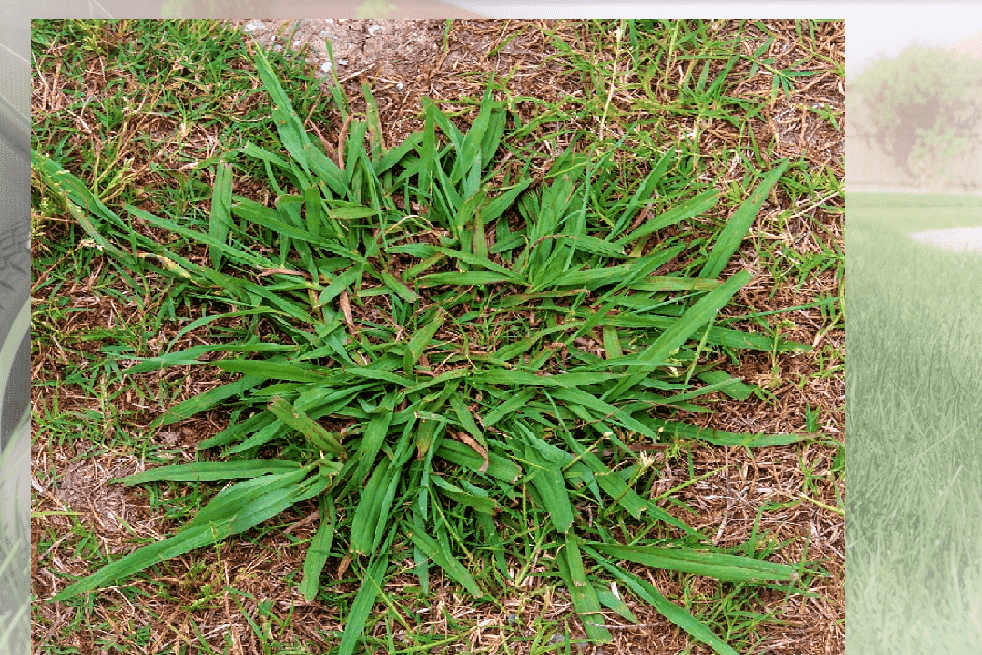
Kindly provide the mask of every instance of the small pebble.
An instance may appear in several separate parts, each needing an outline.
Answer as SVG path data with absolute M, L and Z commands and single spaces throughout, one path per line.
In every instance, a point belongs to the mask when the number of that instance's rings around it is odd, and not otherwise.
M 272 50 L 277 52 L 282 51 L 283 47 L 282 45 L 276 44 L 274 44 Z
M 322 37 L 327 36 L 328 32 L 328 30 L 321 30 L 319 34 Z
M 402 82 L 400 82 L 396 84 L 397 91 L 398 90 L 402 90 L 404 86 Z
M 346 65 L 349 63 L 348 62 L 347 58 L 343 58 L 343 57 L 338 59 L 338 63 L 341 65 Z
M 330 61 L 325 61 L 325 62 L 321 64 L 320 68 L 322 72 L 327 73 L 331 71 L 332 65 Z
M 379 25 L 369 25 L 368 30 L 369 36 L 374 36 L 376 32 L 380 31 L 383 27 Z
M 295 40 L 293 43 L 293 47 L 299 47 L 302 43 L 302 41 L 300 40 Z

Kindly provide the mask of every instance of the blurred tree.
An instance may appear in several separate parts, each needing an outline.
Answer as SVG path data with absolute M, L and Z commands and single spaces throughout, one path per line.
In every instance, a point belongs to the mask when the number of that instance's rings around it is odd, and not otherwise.
M 953 50 L 923 48 L 911 45 L 896 59 L 882 59 L 873 63 L 851 84 L 850 93 L 855 92 L 865 107 L 871 138 L 902 170 L 925 186 L 934 186 L 944 179 L 952 161 L 977 145 L 982 134 L 982 61 Z

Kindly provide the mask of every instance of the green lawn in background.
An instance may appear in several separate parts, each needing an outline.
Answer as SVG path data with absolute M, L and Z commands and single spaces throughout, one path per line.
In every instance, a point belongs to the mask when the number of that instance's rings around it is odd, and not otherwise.
M 982 253 L 950 252 L 916 242 L 907 235 L 910 230 L 981 225 L 982 199 L 975 197 L 929 198 L 919 195 L 849 194 L 847 251 L 850 276 L 847 389 L 847 431 L 850 436 L 848 522 L 847 651 L 877 654 L 930 652 L 957 655 L 977 653 L 982 645 L 979 609 L 982 592 L 982 532 L 977 518 L 982 510 L 982 451 L 979 440 L 982 435 Z

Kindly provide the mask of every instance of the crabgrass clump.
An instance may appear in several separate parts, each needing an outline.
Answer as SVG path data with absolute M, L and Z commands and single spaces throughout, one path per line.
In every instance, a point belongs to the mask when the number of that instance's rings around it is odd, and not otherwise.
M 700 622 L 622 565 L 624 561 L 740 582 L 793 580 L 795 568 L 766 561 L 770 547 L 747 543 L 739 555 L 710 547 L 703 536 L 634 490 L 653 475 L 652 462 L 638 446 L 663 441 L 670 435 L 745 446 L 788 444 L 813 435 L 763 435 L 706 431 L 663 417 L 672 409 L 698 410 L 697 398 L 716 391 L 745 400 L 753 389 L 714 367 L 710 355 L 747 349 L 786 350 L 806 347 L 714 325 L 716 315 L 751 277 L 745 270 L 723 279 L 722 273 L 787 162 L 766 174 L 707 251 L 681 258 L 687 243 L 655 240 L 656 232 L 708 211 L 717 203 L 716 191 L 703 192 L 646 223 L 635 220 L 675 161 L 667 151 L 632 196 L 599 207 L 590 189 L 594 173 L 609 154 L 592 157 L 567 150 L 534 189 L 529 167 L 513 181 L 491 166 L 505 130 L 505 113 L 487 92 L 471 128 L 463 134 L 433 103 L 426 103 L 424 129 L 390 151 L 380 148 L 377 112 L 350 124 L 340 166 L 311 141 L 260 49 L 257 69 L 275 104 L 274 115 L 286 156 L 249 144 L 218 163 L 208 224 L 158 216 L 128 204 L 133 220 L 124 222 L 57 163 L 35 152 L 31 157 L 40 177 L 88 233 L 92 243 L 130 270 L 154 270 L 183 280 L 180 290 L 231 307 L 227 315 L 274 324 L 276 334 L 232 344 L 204 345 L 145 359 L 127 370 L 134 374 L 174 365 L 209 365 L 242 377 L 179 404 L 154 421 L 153 429 L 223 405 L 233 409 L 230 426 L 199 446 L 222 449 L 222 461 L 165 466 L 124 479 L 124 483 L 238 481 L 228 486 L 174 536 L 138 549 L 64 589 L 53 600 L 66 600 L 260 524 L 303 500 L 318 499 L 320 523 L 306 553 L 300 590 L 309 600 L 317 596 L 327 559 L 340 555 L 353 565 L 363 583 L 347 615 L 340 653 L 352 653 L 395 557 L 410 561 L 425 592 L 433 564 L 475 597 L 489 596 L 497 585 L 520 584 L 531 572 L 509 568 L 508 558 L 533 524 L 546 527 L 537 543 L 552 576 L 562 579 L 592 641 L 611 639 L 600 613 L 603 605 L 631 619 L 627 605 L 607 589 L 613 579 L 720 654 L 736 652 Z M 236 155 L 261 161 L 277 199 L 274 208 L 231 193 Z M 150 225 L 207 250 L 194 258 L 154 241 L 137 228 Z M 213 314 L 187 326 L 190 331 L 220 317 Z M 277 447 L 276 459 L 259 457 L 266 447 Z M 203 361 L 212 352 L 225 353 L 223 360 Z

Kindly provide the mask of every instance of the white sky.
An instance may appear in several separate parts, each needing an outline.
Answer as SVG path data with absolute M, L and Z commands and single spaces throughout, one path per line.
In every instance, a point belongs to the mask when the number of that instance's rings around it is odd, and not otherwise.
M 846 77 L 851 77 L 861 72 L 872 62 L 881 57 L 895 58 L 908 46 L 914 44 L 926 47 L 937 47 L 953 44 L 971 35 L 982 31 L 982 2 L 953 4 L 941 3 L 930 3 L 850 4 L 846 17 Z

